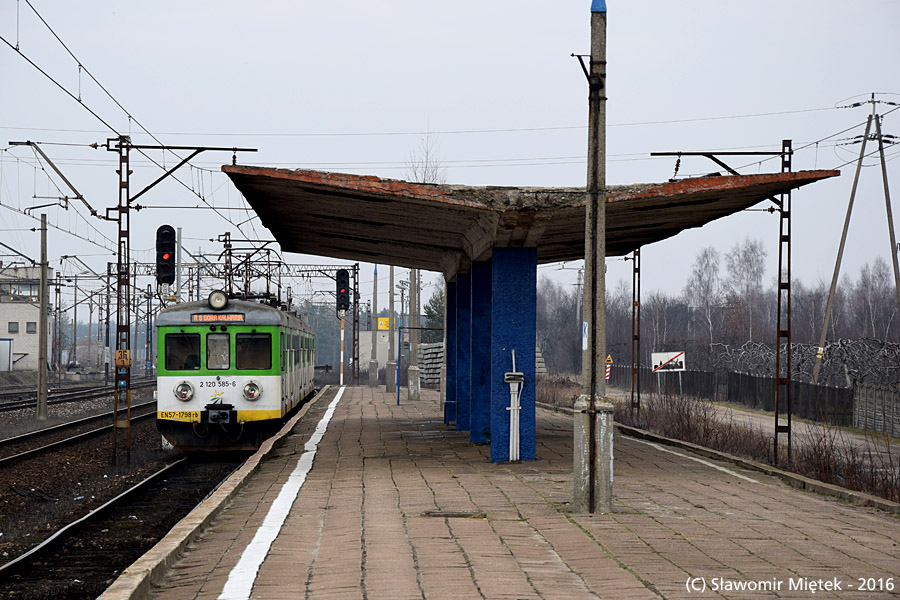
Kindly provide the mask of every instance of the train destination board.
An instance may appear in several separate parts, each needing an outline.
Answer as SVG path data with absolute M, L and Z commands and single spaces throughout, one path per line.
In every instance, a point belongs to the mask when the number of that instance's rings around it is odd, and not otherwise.
M 193 313 L 191 316 L 191 323 L 219 323 L 223 322 L 228 323 L 239 323 L 245 321 L 245 315 L 242 313 Z

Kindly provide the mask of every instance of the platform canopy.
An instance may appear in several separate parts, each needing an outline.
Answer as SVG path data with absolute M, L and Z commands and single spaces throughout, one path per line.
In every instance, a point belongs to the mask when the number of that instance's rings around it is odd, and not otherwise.
M 536 188 L 426 184 L 350 174 L 232 165 L 222 167 L 285 251 L 443 272 L 450 279 L 459 271 L 467 272 L 471 261 L 489 259 L 494 247 L 536 247 L 538 263 L 581 259 L 584 255 L 585 188 Z M 607 256 L 620 256 L 651 243 L 669 238 L 684 230 L 700 226 L 813 182 L 841 174 L 837 170 L 821 170 L 739 176 L 711 176 L 660 183 L 609 187 L 607 194 Z

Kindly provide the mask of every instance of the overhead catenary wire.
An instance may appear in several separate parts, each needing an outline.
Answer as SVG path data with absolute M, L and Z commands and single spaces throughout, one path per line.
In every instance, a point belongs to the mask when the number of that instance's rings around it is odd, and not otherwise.
M 109 251 L 111 255 L 115 255 L 114 249 L 108 248 L 97 242 L 66 229 L 48 221 L 48 226 L 100 248 Z M 31 219 L 39 222 L 40 219 L 21 210 L 6 204 L 0 202 L 0 207 L 5 208 Z
M 40 159 L 36 151 L 34 153 L 35 158 L 35 162 L 30 162 L 7 152 L 12 158 L 25 164 L 34 167 L 40 167 L 47 179 L 56 189 L 61 194 L 61 198 L 66 196 L 53 179 L 49 175 L 43 167 L 43 163 Z M 78 210 L 78 205 L 73 203 L 72 208 L 74 213 L 84 222 L 86 226 L 93 230 L 96 234 L 104 239 L 114 246 L 115 242 L 101 231 L 85 216 Z M 56 228 L 76 236 L 76 234 L 57 225 Z M 0 157 L 5 152 L 10 149 L 0 150 Z M 29 216 L 26 210 L 21 213 Z M 36 197 L 36 192 L 32 195 Z M 35 178 L 35 187 L 37 182 Z
M 682 119 L 610 124 L 610 127 L 653 125 L 669 123 L 682 123 L 768 116 L 834 110 L 839 107 L 821 107 L 809 109 L 749 114 Z M 528 166 L 580 164 L 584 161 L 581 157 L 564 157 L 569 162 L 526 162 L 530 159 L 497 159 L 492 162 L 488 159 L 477 159 L 469 164 L 455 164 L 454 168 L 482 168 L 504 166 Z M 241 228 L 247 221 L 256 232 L 253 217 L 248 213 L 249 220 L 237 223 L 223 213 L 228 210 L 207 199 L 207 189 L 199 178 L 196 190 L 193 184 L 189 185 L 176 177 L 173 178 L 190 191 L 212 210 L 246 237 Z M 134 118 L 125 108 L 93 75 L 81 62 L 38 12 L 29 0 L 25 0 L 27 4 L 77 64 L 79 71 L 83 70 L 117 106 L 128 115 L 129 123 Z M 358 136 L 391 135 L 421 135 L 423 132 L 318 132 L 247 134 L 225 132 L 211 135 L 230 135 L 299 136 Z M 584 125 L 576 126 L 515 128 L 505 129 L 470 129 L 439 131 L 431 133 L 449 135 L 487 133 L 499 133 L 560 130 L 569 130 L 586 129 Z M 160 141 L 135 118 L 136 124 L 155 140 Z M 84 106 L 83 102 L 58 83 L 54 81 L 62 89 Z M 171 132 L 163 135 L 195 135 L 187 132 Z M 15 51 L 24 57 L 19 50 L 18 33 Z M 147 158 L 157 166 L 160 164 L 148 156 Z M 405 168 L 398 165 L 383 168 Z M 31 59 L 25 58 L 32 64 Z M 501 164 L 506 162 L 515 164 Z
M 28 0 L 26 1 L 31 9 L 78 65 L 79 69 L 83 69 L 100 88 L 127 116 L 129 124 L 133 121 L 148 135 L 161 146 L 165 145 L 135 118 L 90 72 L 61 39 L 53 29 Z M 18 43 L 14 46 L 0 34 L 0 39 L 42 74 L 82 106 L 93 116 L 117 136 L 123 137 L 119 131 L 81 100 L 80 95 L 76 96 L 28 57 L 18 48 Z M 194 194 L 204 202 L 207 200 L 173 174 L 172 178 Z M 166 169 L 142 150 L 137 150 L 158 167 L 164 170 Z M 217 212 L 217 214 L 232 225 L 243 235 L 239 227 L 224 215 Z M 177 153 L 168 150 L 175 156 L 182 159 Z
M 587 130 L 587 125 L 565 125 L 555 126 L 444 130 L 432 131 L 420 131 L 416 130 L 404 131 L 338 132 L 170 132 L 160 132 L 159 135 L 172 136 L 206 136 L 251 137 L 384 137 L 434 135 L 494 134 L 507 133 L 574 130 Z M 606 127 L 628 127 L 686 123 L 751 118 L 796 114 L 835 110 L 839 107 L 821 107 L 817 108 L 734 115 L 704 117 L 619 123 L 610 123 Z M 74 133 L 101 133 L 94 130 L 51 128 L 26 128 L 33 131 L 69 132 Z M 7 126 L 0 126 L 0 129 L 20 129 Z

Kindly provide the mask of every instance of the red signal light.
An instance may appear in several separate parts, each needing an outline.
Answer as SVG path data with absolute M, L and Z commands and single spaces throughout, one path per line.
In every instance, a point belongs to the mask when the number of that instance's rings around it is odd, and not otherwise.
M 164 260 L 168 260 L 170 258 L 170 254 L 168 253 L 163 253 L 162 255 L 162 259 Z
M 350 306 L 349 289 L 349 272 L 345 269 L 340 269 L 335 272 L 336 294 L 336 308 L 338 312 L 349 310 Z

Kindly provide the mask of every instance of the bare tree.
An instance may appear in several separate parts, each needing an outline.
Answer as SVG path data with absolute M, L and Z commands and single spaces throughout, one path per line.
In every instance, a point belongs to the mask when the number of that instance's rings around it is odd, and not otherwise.
M 632 287 L 620 278 L 615 285 L 607 287 L 606 304 L 606 346 L 608 354 L 612 356 L 616 362 L 626 362 L 626 356 L 630 361 L 632 321 Z
M 684 301 L 678 298 L 671 297 L 660 291 L 656 290 L 648 295 L 646 300 L 642 302 L 642 334 L 648 343 L 642 345 L 643 361 L 649 361 L 650 353 L 670 350 L 670 343 L 683 343 L 689 338 L 688 327 L 690 308 Z
M 719 311 L 723 298 L 723 294 L 720 276 L 720 257 L 718 251 L 711 246 L 703 249 L 694 261 L 692 272 L 684 289 L 685 298 L 695 311 L 695 321 L 699 326 L 706 340 L 710 343 L 714 342 L 717 333 L 720 316 Z
M 724 288 L 732 304 L 740 307 L 746 314 L 747 339 L 754 341 L 754 317 L 753 308 L 759 301 L 762 288 L 762 281 L 765 270 L 765 259 L 767 253 L 761 241 L 746 237 L 744 241 L 735 244 L 725 256 L 727 278 L 724 283 Z
M 861 269 L 858 281 L 851 291 L 851 299 L 852 313 L 862 336 L 883 340 L 888 340 L 892 338 L 892 327 L 897 319 L 897 310 L 892 291 L 892 280 L 886 261 L 881 257 L 877 257 L 871 266 L 866 263 Z
M 580 372 L 582 356 L 581 349 L 581 319 L 577 312 L 577 290 L 568 291 L 561 285 L 543 277 L 539 282 L 537 292 L 537 336 L 548 370 L 552 373 L 571 373 L 576 374 Z
M 440 151 L 436 135 L 426 131 L 420 139 L 419 145 L 410 151 L 409 157 L 406 163 L 406 176 L 409 181 L 421 183 L 431 183 L 442 184 L 446 182 L 446 170 L 440 157 Z

